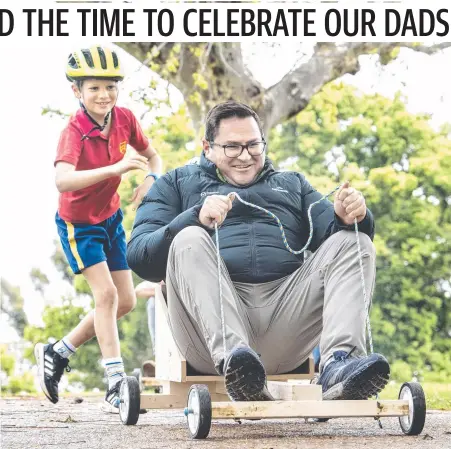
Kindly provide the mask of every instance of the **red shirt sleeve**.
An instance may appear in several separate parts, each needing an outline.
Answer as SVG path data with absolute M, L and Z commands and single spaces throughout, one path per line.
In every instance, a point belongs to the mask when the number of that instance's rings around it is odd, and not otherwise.
M 130 119 L 131 133 L 129 143 L 136 151 L 140 152 L 144 151 L 148 148 L 149 142 L 148 138 L 145 135 L 139 123 L 136 119 L 134 115 L 131 111 L 127 111 Z
M 82 149 L 83 145 L 82 139 L 82 134 L 80 130 L 76 127 L 74 123 L 69 123 L 67 127 L 61 133 L 57 149 L 57 155 L 55 160 L 54 165 L 61 161 L 67 162 L 76 166 L 78 162 Z

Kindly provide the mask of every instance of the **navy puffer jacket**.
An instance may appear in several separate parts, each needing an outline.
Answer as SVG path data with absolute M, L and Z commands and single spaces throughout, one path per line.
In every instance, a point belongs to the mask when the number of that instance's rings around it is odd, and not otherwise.
M 217 194 L 226 195 L 231 192 L 237 192 L 243 200 L 259 205 L 274 213 L 282 221 L 288 243 L 295 251 L 302 248 L 308 240 L 309 228 L 307 213 L 308 206 L 323 196 L 311 186 L 302 174 L 294 172 L 276 172 L 270 161 L 266 160 L 264 168 L 255 182 L 240 188 L 224 182 L 217 176 L 217 167 L 202 154 L 199 164 L 190 164 L 171 171 L 154 183 L 138 208 L 133 229 L 127 250 L 127 259 L 131 269 L 144 279 L 155 282 L 165 279 L 169 248 L 174 237 L 184 228 L 190 226 L 202 226 L 197 217 L 206 195 Z M 290 253 L 284 245 L 279 228 L 275 220 L 263 212 L 242 204 L 236 199 L 219 231 L 220 251 L 233 282 L 260 283 L 282 278 L 292 273 L 303 264 L 303 256 Z M 332 234 L 343 229 L 354 229 L 340 223 L 334 212 L 333 204 L 327 199 L 313 207 L 312 214 L 314 231 L 309 250 L 313 252 Z M 374 239 L 374 222 L 371 212 L 367 209 L 367 215 L 359 225 L 359 230 Z M 214 231 L 208 230 L 213 239 Z

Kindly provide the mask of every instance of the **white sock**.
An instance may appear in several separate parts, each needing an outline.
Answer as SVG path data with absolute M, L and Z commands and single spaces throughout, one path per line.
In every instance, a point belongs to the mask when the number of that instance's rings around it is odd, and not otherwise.
M 65 358 L 69 358 L 71 356 L 76 352 L 77 348 L 74 347 L 69 340 L 67 336 L 65 336 L 64 338 L 55 343 L 54 347 L 53 345 L 53 350 L 58 353 L 61 357 Z
M 122 357 L 114 357 L 116 358 L 103 359 L 102 363 L 105 369 L 106 374 L 108 379 L 108 389 L 110 389 L 125 376 L 124 366 Z

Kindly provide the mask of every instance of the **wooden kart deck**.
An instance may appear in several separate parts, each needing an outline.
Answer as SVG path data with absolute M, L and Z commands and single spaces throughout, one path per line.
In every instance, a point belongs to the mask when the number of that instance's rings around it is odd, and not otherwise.
M 303 418 L 362 417 L 403 416 L 409 413 L 409 401 L 370 400 L 366 401 L 322 401 L 321 386 L 309 384 L 314 375 L 314 363 L 311 357 L 298 372 L 287 374 L 268 376 L 268 389 L 277 401 L 265 402 L 231 402 L 226 394 L 223 376 L 191 374 L 189 365 L 177 348 L 170 329 L 167 306 L 161 287 L 156 288 L 155 317 L 157 338 L 155 348 L 156 372 L 155 378 L 143 377 L 143 385 L 161 387 L 162 393 L 156 394 L 141 394 L 141 409 L 183 409 L 187 404 L 187 398 L 190 387 L 195 384 L 202 384 L 207 386 L 211 395 L 213 419 L 268 418 Z

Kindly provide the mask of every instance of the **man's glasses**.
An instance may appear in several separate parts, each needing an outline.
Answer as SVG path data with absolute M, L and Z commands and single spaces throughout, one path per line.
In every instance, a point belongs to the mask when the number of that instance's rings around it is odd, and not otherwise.
M 244 145 L 238 144 L 219 145 L 218 143 L 210 142 L 210 145 L 214 146 L 215 145 L 223 148 L 226 156 L 230 158 L 238 158 L 246 148 L 248 152 L 251 156 L 257 156 L 261 155 L 264 151 L 266 147 L 266 141 L 259 141 L 257 142 L 252 142 Z

